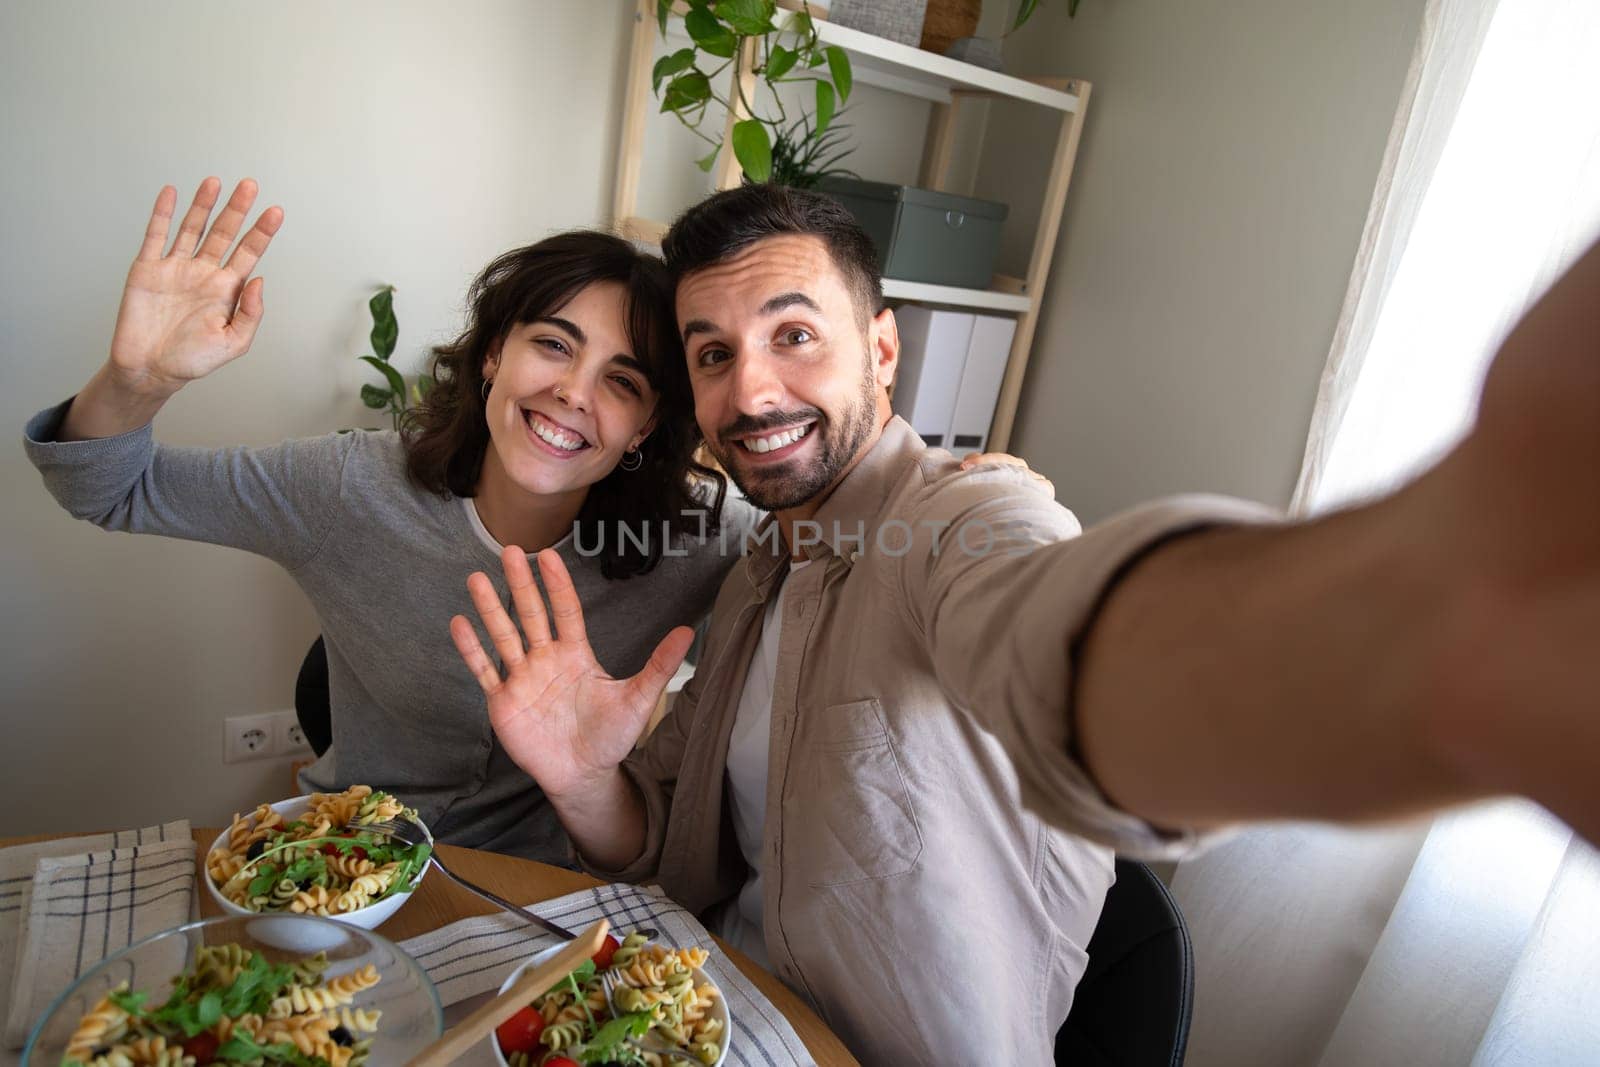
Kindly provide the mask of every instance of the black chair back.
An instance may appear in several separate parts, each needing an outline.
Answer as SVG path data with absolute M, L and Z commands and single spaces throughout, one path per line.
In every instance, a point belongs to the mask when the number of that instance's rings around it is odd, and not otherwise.
M 1164 884 L 1142 863 L 1118 859 L 1115 868 L 1116 879 L 1089 944 L 1087 969 L 1077 988 L 1072 1008 L 1056 1039 L 1055 1064 L 1076 1067 L 1179 1067 L 1184 1059 L 1193 1001 L 1192 947 L 1184 919 Z
M 331 745 L 331 720 L 328 663 L 323 638 L 319 636 L 309 650 L 300 668 L 295 685 L 294 703 L 298 721 L 304 736 L 316 755 L 320 757 Z

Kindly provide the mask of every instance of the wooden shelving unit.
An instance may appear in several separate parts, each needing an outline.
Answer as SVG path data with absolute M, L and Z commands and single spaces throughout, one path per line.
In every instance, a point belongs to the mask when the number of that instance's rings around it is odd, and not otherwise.
M 998 452 L 1008 445 L 1091 90 L 1089 82 L 1073 79 L 1020 79 L 826 22 L 817 23 L 822 41 L 850 52 L 855 82 L 933 101 L 918 183 L 930 189 L 946 190 L 956 114 L 964 101 L 989 97 L 1019 100 L 1058 112 L 1060 116 L 1026 278 L 997 278 L 988 290 L 961 289 L 885 278 L 884 293 L 890 299 L 1017 315 L 1018 321 L 987 445 Z M 636 206 L 647 119 L 654 109 L 650 78 L 658 35 L 654 0 L 638 0 L 621 125 L 618 164 L 613 193 L 613 226 L 621 233 L 638 240 L 658 244 L 666 224 L 638 217 Z M 716 188 L 728 188 L 740 182 L 741 173 L 731 151 L 726 148 L 714 171 Z

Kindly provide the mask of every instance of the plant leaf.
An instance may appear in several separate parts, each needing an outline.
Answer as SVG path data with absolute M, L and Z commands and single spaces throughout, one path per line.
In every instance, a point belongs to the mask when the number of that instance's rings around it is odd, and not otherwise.
M 685 17 L 685 26 L 691 38 L 699 49 L 709 54 L 725 58 L 733 57 L 739 43 L 733 32 L 708 10 L 694 8 Z
M 393 286 L 384 286 L 369 301 L 369 308 L 373 321 L 373 327 L 370 338 L 374 350 L 380 359 L 387 360 L 394 351 L 398 329 L 397 322 L 393 309 Z
M 704 157 L 696 161 L 696 165 L 704 172 L 709 173 L 713 166 L 721 151 L 721 146 L 720 144 Z
M 780 79 L 794 67 L 798 59 L 797 53 L 781 45 L 775 45 L 772 50 L 765 69 L 765 77 L 769 84 Z
M 663 37 L 666 35 L 668 18 L 671 12 L 673 0 L 657 0 L 657 16 L 660 32 Z
M 360 392 L 361 399 L 365 406 L 372 409 L 381 409 L 387 406 L 391 394 L 390 390 L 380 388 L 369 383 L 363 383 Z
M 828 46 L 825 51 L 833 83 L 837 87 L 840 104 L 848 100 L 852 86 L 852 71 L 848 55 L 840 46 Z
M 1079 5 L 1079 0 L 1068 0 L 1068 4 L 1067 13 L 1069 18 L 1075 17 L 1076 11 Z
M 758 119 L 746 119 L 734 125 L 732 132 L 732 142 L 735 155 L 746 175 L 754 182 L 765 182 L 769 180 L 772 170 L 772 147 L 765 123 Z
M 658 60 L 652 69 L 652 89 L 659 95 L 662 82 L 667 78 L 693 66 L 694 60 L 694 50 L 690 48 L 683 48 Z
M 368 355 L 358 357 L 381 372 L 387 380 L 391 391 L 404 397 L 406 389 L 403 377 L 398 370 L 388 363 Z
M 1018 10 L 1016 19 L 1012 27 L 1013 30 L 1020 28 L 1032 16 L 1038 5 L 1039 0 L 1022 0 Z
M 802 10 L 795 13 L 790 22 L 788 28 L 802 38 L 808 37 L 814 32 L 814 23 L 808 11 Z
M 776 0 L 716 0 L 712 9 L 716 18 L 730 27 L 735 34 L 748 37 L 764 35 L 775 30 L 772 20 L 776 10 Z
M 662 99 L 661 112 L 678 111 L 703 103 L 709 99 L 711 92 L 709 80 L 702 72 L 694 71 L 677 76 L 667 86 Z
M 835 103 L 834 88 L 831 84 L 819 80 L 816 84 L 816 126 L 813 136 L 818 137 L 825 131 L 835 112 Z

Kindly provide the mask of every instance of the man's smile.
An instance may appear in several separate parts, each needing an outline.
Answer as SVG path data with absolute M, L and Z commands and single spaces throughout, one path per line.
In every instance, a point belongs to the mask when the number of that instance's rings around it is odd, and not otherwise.
M 798 425 L 791 426 L 772 432 L 748 436 L 736 439 L 739 446 L 745 453 L 767 456 L 773 456 L 778 453 L 786 455 L 802 442 L 809 437 L 816 424 L 815 420 Z

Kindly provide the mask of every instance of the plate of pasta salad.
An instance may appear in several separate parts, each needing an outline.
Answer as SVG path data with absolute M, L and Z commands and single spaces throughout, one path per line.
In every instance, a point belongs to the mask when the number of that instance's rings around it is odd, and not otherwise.
M 111 956 L 82 977 L 54 1003 L 30 1038 L 23 1057 L 24 1067 L 122 1067 L 146 1063 L 162 1067 L 203 1067 L 208 1064 L 255 1064 L 264 1067 L 368 1067 L 405 1062 L 442 1033 L 442 1014 L 436 992 L 422 969 L 400 949 L 374 933 L 319 917 L 219 918 L 168 930 Z M 257 939 L 263 923 L 321 927 L 324 950 L 306 956 Z
M 491 1041 L 499 1063 L 506 1067 L 576 1067 L 581 1064 L 621 1064 L 630 1067 L 670 1067 L 690 1061 L 649 1051 L 651 1044 L 662 1043 L 705 1065 L 722 1065 L 732 1039 L 732 1021 L 721 991 L 702 969 L 709 954 L 701 948 L 671 948 L 651 943 L 636 931 L 618 939 L 610 936 L 596 956 L 500 1025 Z M 508 977 L 500 990 L 509 989 L 524 973 L 561 949 L 559 945 L 529 958 Z M 615 980 L 612 1011 L 603 985 L 608 974 Z
M 206 886 L 224 912 L 238 916 L 266 913 L 312 914 L 372 930 L 393 915 L 419 884 L 428 866 L 432 841 L 411 846 L 359 828 L 403 814 L 421 824 L 415 813 L 392 795 L 357 784 L 339 793 L 316 793 L 258 806 L 251 814 L 237 815 L 207 851 Z

